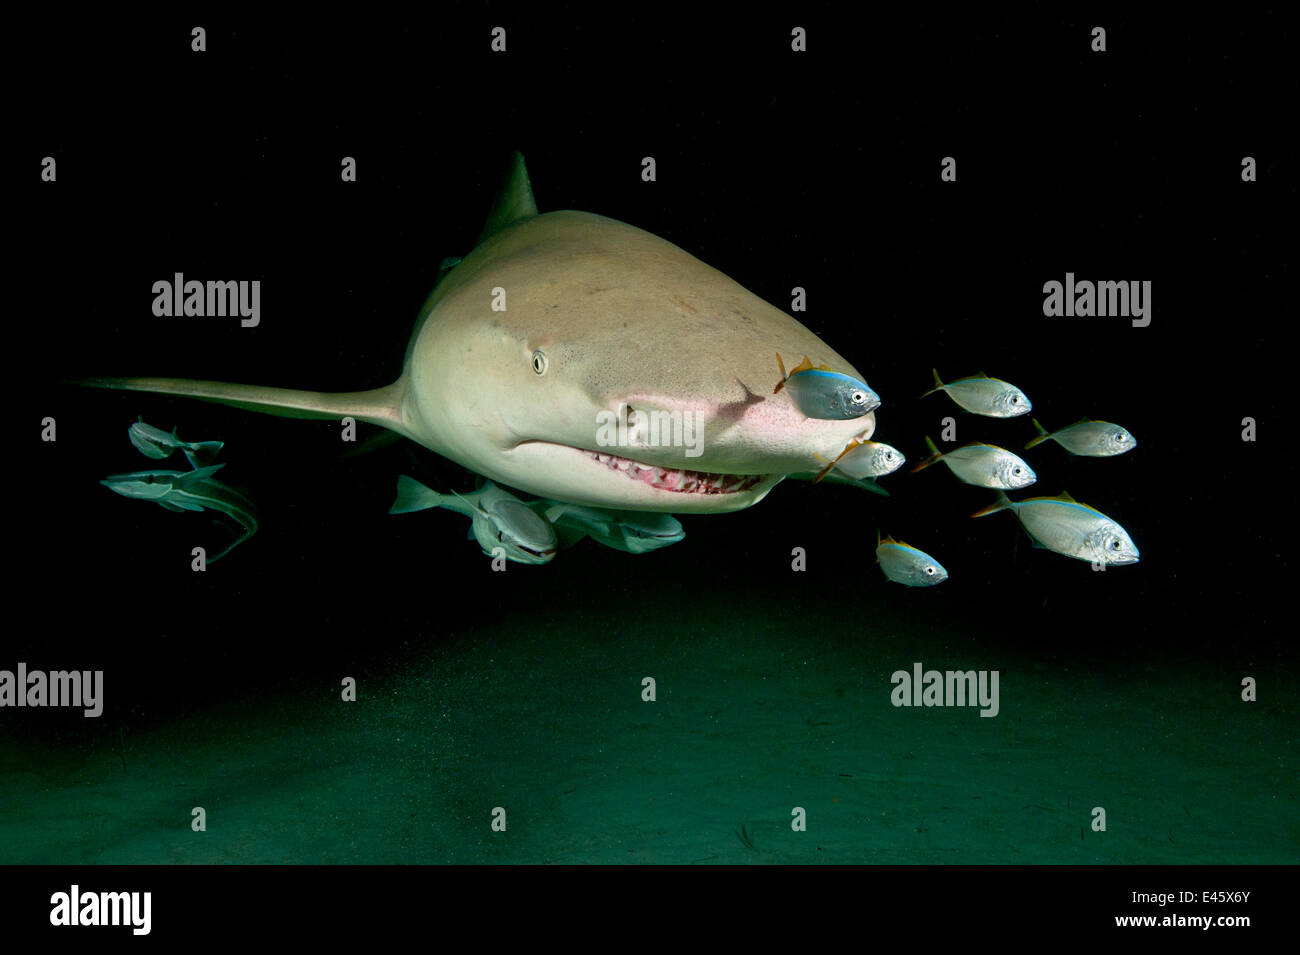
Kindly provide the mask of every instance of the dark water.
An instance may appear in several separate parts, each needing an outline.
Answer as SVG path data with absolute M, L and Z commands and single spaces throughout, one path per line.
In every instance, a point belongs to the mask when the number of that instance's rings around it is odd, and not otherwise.
M 1281 156 L 1263 28 L 1191 26 L 1177 37 L 1118 20 L 1104 61 L 1087 52 L 1084 26 L 1064 20 L 904 25 L 866 39 L 811 20 L 816 56 L 787 56 L 788 25 L 761 22 L 700 33 L 634 24 L 512 26 L 508 59 L 487 54 L 484 21 L 297 29 L 214 22 L 203 58 L 187 53 L 188 24 L 156 24 L 110 43 L 89 31 L 42 42 L 77 75 L 21 106 L 29 164 L 54 151 L 58 184 L 18 180 L 27 305 L 9 324 L 18 441 L 9 466 L 11 614 L 0 669 L 103 669 L 104 716 L 5 709 L 0 726 L 0 862 L 1294 862 L 1300 850 L 1295 767 L 1297 672 L 1290 609 L 1293 471 L 1284 413 L 1295 376 L 1287 355 L 1295 232 L 1279 223 Z M 456 514 L 386 515 L 398 472 L 440 487 L 472 487 L 462 469 L 410 444 L 344 460 L 334 423 L 293 421 L 164 397 L 87 391 L 56 384 L 63 375 L 173 375 L 326 390 L 375 388 L 396 378 L 410 327 L 443 258 L 471 248 L 510 148 L 526 154 L 540 208 L 596 211 L 660 234 L 782 307 L 796 284 L 809 290 L 804 323 L 857 366 L 884 400 L 876 435 L 917 461 L 945 415 L 958 414 L 958 438 L 1022 448 L 1033 425 L 961 415 L 943 395 L 919 400 L 936 366 L 946 379 L 983 370 L 1023 387 L 1048 428 L 1091 417 L 1124 424 L 1140 445 L 1119 459 L 1073 458 L 1051 442 L 1026 452 L 1043 495 L 1066 490 L 1125 525 L 1143 561 L 1107 571 L 1032 548 L 1009 515 L 967 518 L 992 498 L 938 468 L 883 479 L 893 496 L 787 482 L 745 513 L 683 517 L 684 542 L 640 557 L 583 543 L 547 565 L 492 573 Z M 209 521 L 111 495 L 97 479 L 150 465 L 125 440 L 135 416 L 193 439 L 225 440 L 223 480 L 244 487 L 261 509 L 262 531 L 201 575 L 184 556 Z M 151 284 L 178 271 L 195 278 L 261 278 L 263 324 L 153 318 Z M 1042 284 L 1077 277 L 1152 281 L 1152 323 L 1043 317 Z M 890 673 L 924 668 L 999 671 L 1000 710 L 892 707 Z M 933 591 L 891 585 L 872 564 L 877 529 L 935 553 L 952 577 Z M 1242 154 L 1259 158 L 1261 182 L 1244 185 L 1237 174 Z M 358 157 L 359 182 L 337 181 L 342 155 Z M 939 183 L 939 158 L 957 156 L 958 183 Z M 643 155 L 657 157 L 659 182 L 639 181 Z M 57 419 L 57 443 L 36 440 L 42 417 Z M 339 702 L 345 677 L 358 680 L 358 701 Z M 1243 417 L 1257 419 L 1259 441 L 1241 441 Z M 207 810 L 207 832 L 190 831 L 193 807 Z M 1243 678 L 1258 681 L 1258 702 L 1241 701 Z M 807 832 L 791 831 L 793 808 L 807 811 Z M 806 548 L 807 571 L 791 571 L 794 547 Z

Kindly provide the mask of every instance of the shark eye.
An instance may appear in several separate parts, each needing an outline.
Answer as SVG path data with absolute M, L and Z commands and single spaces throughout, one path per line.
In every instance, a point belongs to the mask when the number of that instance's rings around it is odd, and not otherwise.
M 531 360 L 532 367 L 535 373 L 540 376 L 545 374 L 548 365 L 547 358 L 544 352 L 540 350 L 535 350 L 532 355 Z

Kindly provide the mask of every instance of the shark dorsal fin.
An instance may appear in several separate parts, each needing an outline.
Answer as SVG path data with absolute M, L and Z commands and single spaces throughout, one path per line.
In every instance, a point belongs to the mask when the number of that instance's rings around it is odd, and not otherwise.
M 522 154 L 516 150 L 513 155 L 510 171 L 490 211 L 478 240 L 479 245 L 516 221 L 537 216 L 538 211 Z

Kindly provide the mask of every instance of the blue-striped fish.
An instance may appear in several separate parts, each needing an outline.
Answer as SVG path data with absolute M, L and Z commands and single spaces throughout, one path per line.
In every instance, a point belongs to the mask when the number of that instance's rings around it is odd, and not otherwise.
M 1054 440 L 1070 453 L 1076 455 L 1098 457 L 1108 457 L 1124 453 L 1136 447 L 1136 440 L 1131 433 L 1122 427 L 1108 422 L 1086 419 L 1054 432 L 1048 432 L 1035 418 L 1032 422 L 1040 434 L 1024 446 L 1028 449 L 1048 440 Z
M 973 413 L 991 417 L 1002 418 L 1014 417 L 1029 412 L 1032 406 L 1027 396 L 1017 387 L 1005 381 L 989 377 L 983 373 L 944 384 L 935 368 L 934 373 L 935 387 L 924 393 L 922 397 L 944 390 L 961 408 Z
M 1094 508 L 1077 502 L 1066 492 L 1054 497 L 1042 497 L 1013 502 L 999 490 L 997 503 L 977 511 L 972 517 L 980 517 L 1005 509 L 1013 512 L 1036 545 L 1062 555 L 1099 564 L 1123 565 L 1139 562 L 1139 551 L 1123 527 Z
M 913 547 L 889 537 L 881 539 L 878 531 L 877 561 L 888 579 L 908 586 L 931 586 L 942 582 L 948 578 L 948 572 L 933 557 Z
M 912 469 L 917 472 L 941 461 L 963 482 L 971 485 L 996 489 L 1016 489 L 1024 487 L 1036 482 L 1036 474 L 1023 459 L 1011 452 L 996 446 L 980 443 L 971 443 L 942 454 L 928 436 L 924 438 L 931 455 Z
M 786 390 L 800 412 L 810 418 L 833 420 L 851 419 L 864 415 L 880 406 L 880 398 L 862 381 L 850 375 L 837 372 L 826 366 L 814 366 L 807 356 L 787 374 L 781 356 L 777 353 L 781 379 L 775 387 L 773 394 Z
M 855 439 L 832 461 L 828 462 L 814 478 L 814 483 L 818 483 L 834 469 L 852 480 L 874 482 L 876 478 L 892 473 L 902 466 L 906 458 L 897 449 L 884 443 Z M 826 460 L 816 455 L 821 460 Z

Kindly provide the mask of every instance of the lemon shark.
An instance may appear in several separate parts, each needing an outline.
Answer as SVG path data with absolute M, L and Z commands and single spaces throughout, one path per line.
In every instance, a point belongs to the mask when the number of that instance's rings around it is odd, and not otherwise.
M 347 416 L 390 429 L 496 482 L 543 498 L 593 507 L 684 513 L 730 512 L 752 506 L 789 474 L 816 470 L 855 440 L 866 441 L 875 429 L 874 413 L 838 421 L 810 418 L 798 410 L 787 389 L 779 392 L 778 354 L 805 356 L 817 365 L 862 379 L 852 365 L 799 322 L 668 241 L 622 222 L 580 211 L 538 212 L 523 158 L 515 153 L 512 171 L 475 248 L 439 280 L 418 315 L 400 377 L 388 387 L 345 394 L 173 378 L 93 378 L 78 384 L 192 397 L 290 417 L 337 419 Z M 605 425 L 612 415 L 633 423 L 611 444 Z M 695 443 L 680 441 L 679 421 L 698 423 Z M 646 428 L 646 421 L 663 421 L 663 429 Z

